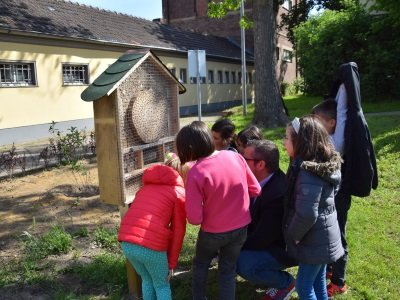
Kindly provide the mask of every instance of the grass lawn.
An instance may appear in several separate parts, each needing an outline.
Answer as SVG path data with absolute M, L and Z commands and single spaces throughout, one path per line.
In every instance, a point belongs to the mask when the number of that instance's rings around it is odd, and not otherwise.
M 400 299 L 400 180 L 400 114 L 382 115 L 365 114 L 373 138 L 379 171 L 379 188 L 366 198 L 353 197 L 348 223 L 349 261 L 347 276 L 349 293 L 334 299 Z M 124 299 L 128 292 L 124 258 L 121 253 L 116 237 L 117 229 L 96 228 L 93 232 L 83 228 L 79 231 L 69 232 L 62 227 L 54 227 L 41 237 L 25 235 L 20 238 L 25 254 L 21 259 L 10 259 L 0 267 L 0 292 L 23 287 L 32 286 L 50 291 L 50 299 Z M 173 299 L 178 300 L 191 299 L 191 262 L 197 237 L 198 227 L 188 225 L 184 243 L 179 260 L 179 273 L 171 280 Z M 293 96 L 284 98 L 291 117 L 306 115 L 314 105 L 320 101 L 319 97 Z M 260 299 L 265 287 L 255 286 L 238 277 L 236 299 L 241 300 Z M 85 263 L 80 263 L 79 259 L 82 255 L 74 246 L 74 239 L 83 238 L 102 250 L 100 254 Z M 275 142 L 281 151 L 281 169 L 285 171 L 288 166 L 288 158 L 283 146 L 284 127 L 273 129 L 263 129 L 265 137 Z M 363 108 L 365 113 L 400 111 L 400 101 L 395 102 L 363 103 Z M 250 124 L 254 109 L 254 105 L 248 105 L 248 116 L 242 117 L 242 107 L 233 108 L 231 118 L 240 130 Z M 208 300 L 217 299 L 217 274 L 216 265 L 209 271 L 208 288 Z M 62 255 L 70 257 L 68 261 L 75 261 L 66 268 L 54 269 L 48 275 L 44 270 L 55 260 L 62 260 Z M 81 289 L 72 291 L 68 283 L 80 283 Z M 290 299 L 298 299 L 295 292 Z M 292 268 L 289 272 L 296 273 L 296 268 Z

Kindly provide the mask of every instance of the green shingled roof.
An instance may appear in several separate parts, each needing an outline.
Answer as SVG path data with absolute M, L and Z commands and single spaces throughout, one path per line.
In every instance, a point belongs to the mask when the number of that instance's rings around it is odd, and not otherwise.
M 82 92 L 81 96 L 82 100 L 89 102 L 97 100 L 110 93 L 114 91 L 118 86 L 121 79 L 134 67 L 146 56 L 152 55 L 161 65 L 165 70 L 176 82 L 179 86 L 179 93 L 181 94 L 186 92 L 186 88 L 177 80 L 175 76 L 171 74 L 167 67 L 158 59 L 151 50 L 142 51 L 135 51 L 138 53 L 132 53 L 133 51 L 126 53 L 121 56 L 111 65 L 90 85 Z

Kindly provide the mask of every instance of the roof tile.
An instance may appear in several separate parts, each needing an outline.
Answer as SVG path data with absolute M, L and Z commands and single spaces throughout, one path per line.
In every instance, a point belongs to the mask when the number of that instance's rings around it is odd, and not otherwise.
M 185 51 L 189 49 L 204 49 L 208 55 L 240 59 L 241 55 L 240 48 L 224 38 L 187 31 L 166 25 L 127 15 L 62 0 L 0 0 L 0 28 L 14 29 L 29 32 L 38 32 L 43 34 L 105 41 L 115 43 L 120 43 L 146 47 Z

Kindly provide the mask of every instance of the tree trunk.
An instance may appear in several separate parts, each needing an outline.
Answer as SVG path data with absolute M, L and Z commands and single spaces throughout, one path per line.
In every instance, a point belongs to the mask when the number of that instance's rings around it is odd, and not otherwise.
M 254 42 L 255 64 L 255 107 L 253 119 L 253 123 L 263 127 L 276 127 L 286 125 L 288 118 L 284 112 L 279 85 L 276 76 L 276 39 L 277 35 L 276 30 L 276 14 L 272 0 L 253 0 L 253 6 L 254 28 Z

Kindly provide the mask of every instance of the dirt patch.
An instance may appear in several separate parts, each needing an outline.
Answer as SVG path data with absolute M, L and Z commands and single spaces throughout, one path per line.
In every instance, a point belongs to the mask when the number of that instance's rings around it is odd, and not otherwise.
M 110 228 L 115 228 L 120 222 L 118 207 L 102 203 L 99 198 L 97 169 L 96 164 L 90 164 L 88 168 L 88 173 L 84 178 L 80 178 L 66 167 L 56 168 L 49 171 L 42 171 L 22 177 L 0 181 L 0 267 L 22 258 L 24 248 L 22 238 L 25 234 L 40 235 L 49 231 L 52 226 L 57 225 L 63 226 L 67 232 L 73 232 L 82 229 L 92 232 L 99 226 Z M 47 258 L 46 263 L 52 264 L 54 269 L 62 270 L 72 263 L 88 262 L 99 253 L 100 249 L 88 238 L 83 238 L 74 241 L 74 249 L 65 255 Z M 1 299 L 49 299 L 51 288 L 47 289 L 43 286 L 29 286 L 19 282 L 0 289 Z M 64 278 L 72 291 L 78 291 L 82 289 L 81 282 L 74 278 L 68 278 L 68 273 Z M 80 257 L 75 257 L 78 252 Z

